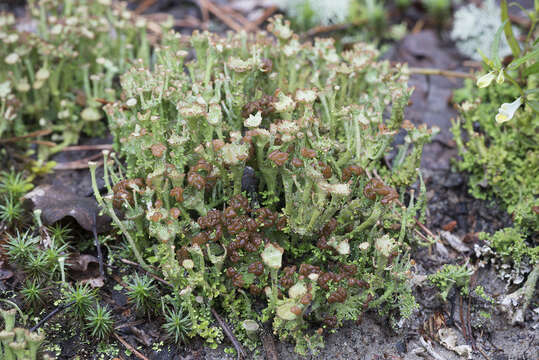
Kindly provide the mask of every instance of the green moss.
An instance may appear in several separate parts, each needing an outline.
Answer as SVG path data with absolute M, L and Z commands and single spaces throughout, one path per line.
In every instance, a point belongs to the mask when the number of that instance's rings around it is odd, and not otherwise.
M 446 264 L 435 273 L 428 276 L 429 281 L 437 286 L 440 291 L 440 295 L 444 301 L 447 300 L 447 297 L 452 288 L 456 288 L 463 295 L 468 295 L 470 290 L 469 287 L 470 278 L 473 272 L 472 270 L 468 269 L 468 265 L 460 265 Z
M 479 233 L 479 238 L 482 240 L 487 240 L 497 256 L 501 257 L 505 263 L 512 263 L 517 270 L 520 266 L 521 262 L 525 259 L 532 264 L 536 263 L 539 259 L 539 247 L 532 247 L 528 245 L 522 232 L 515 228 L 505 228 L 491 235 L 484 233 Z

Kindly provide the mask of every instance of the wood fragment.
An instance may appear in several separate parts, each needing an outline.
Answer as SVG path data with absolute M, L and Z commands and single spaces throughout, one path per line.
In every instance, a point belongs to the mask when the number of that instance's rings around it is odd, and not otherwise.
M 246 18 L 240 13 L 228 6 L 225 6 L 221 8 L 232 17 L 243 26 L 243 30 L 247 31 L 245 32 L 253 31 L 257 30 L 257 26 Z
M 138 15 L 139 15 L 143 13 L 153 5 L 156 3 L 156 0 L 144 0 L 135 8 L 134 13 Z
M 278 10 L 278 7 L 274 5 L 265 9 L 262 15 L 253 21 L 252 23 L 258 27 L 261 25 L 271 16 Z
M 134 354 L 140 359 L 143 360 L 150 360 L 138 351 L 125 340 L 121 337 L 115 332 L 113 332 L 113 336 L 121 343 L 130 351 Z
M 484 351 L 479 345 L 477 348 L 477 349 L 480 353 L 486 360 L 490 360 L 490 359 Z
M 468 338 L 466 329 L 466 325 L 464 321 L 463 308 L 463 304 L 462 297 L 459 293 L 458 295 L 459 299 L 459 314 L 461 326 L 461 331 L 466 342 L 468 342 Z
M 412 34 L 416 34 L 420 32 L 423 28 L 425 24 L 425 21 L 422 19 L 420 19 L 420 20 L 416 22 L 414 26 L 410 32 Z
M 265 353 L 266 353 L 266 360 L 278 360 L 277 352 L 275 347 L 275 343 L 272 333 L 271 335 L 271 331 L 264 326 L 262 326 L 261 338 Z
M 226 25 L 233 30 L 237 32 L 240 32 L 245 29 L 237 23 L 218 6 L 214 4 L 211 0 L 199 0 L 202 5 L 202 2 L 209 12 L 210 12 L 219 19 Z
M 468 299 L 467 309 L 466 316 L 466 321 L 467 333 L 468 333 L 472 348 L 474 351 L 477 350 L 475 339 L 473 335 L 471 324 L 471 316 L 470 312 L 471 304 L 471 300 L 469 296 Z

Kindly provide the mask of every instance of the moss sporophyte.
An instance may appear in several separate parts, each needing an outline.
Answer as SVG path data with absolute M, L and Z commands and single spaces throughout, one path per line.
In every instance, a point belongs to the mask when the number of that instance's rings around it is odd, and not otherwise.
M 415 219 L 424 215 L 425 195 L 404 197 L 407 187 L 417 181 L 422 148 L 433 133 L 424 126 L 415 127 L 402 116 L 412 90 L 407 88 L 407 66 L 391 67 L 388 61 L 377 62 L 378 50 L 362 42 L 347 51 L 337 52 L 331 39 L 317 39 L 312 43 L 301 43 L 281 17 L 272 18 L 268 30 L 273 34 L 230 34 L 225 38 L 195 31 L 189 38 L 173 32 L 166 33 L 155 51 L 155 64 L 149 69 L 143 62 L 137 63 L 120 78 L 125 100 L 105 105 L 118 156 L 106 152 L 104 161 L 106 195 L 99 194 L 94 163 L 91 168 L 97 198 L 122 233 L 140 263 L 157 265 L 164 278 L 174 286 L 172 309 L 183 309 L 181 333 L 169 312 L 170 331 L 175 339 L 203 336 L 212 346 L 224 336 L 211 317 L 211 308 L 221 309 L 240 340 L 251 345 L 255 326 L 245 326 L 247 320 L 258 322 L 273 321 L 273 330 L 282 338 L 294 339 L 298 353 L 314 352 L 321 345 L 323 332 L 341 325 L 346 320 L 357 320 L 366 309 L 374 308 L 385 314 L 409 316 L 416 307 L 409 283 L 409 251 Z M 399 130 L 408 134 L 388 168 L 382 160 L 392 148 L 393 138 Z

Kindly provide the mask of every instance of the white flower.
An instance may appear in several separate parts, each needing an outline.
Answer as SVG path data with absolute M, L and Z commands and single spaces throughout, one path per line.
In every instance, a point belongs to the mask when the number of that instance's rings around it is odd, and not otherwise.
M 501 69 L 496 79 L 497 84 L 502 84 L 504 81 L 504 71 L 505 70 Z
M 511 103 L 504 103 L 501 105 L 495 118 L 496 122 L 501 124 L 512 119 L 515 113 L 522 103 L 522 98 L 520 97 L 513 102 Z
M 490 72 L 480 77 L 477 81 L 477 85 L 479 88 L 483 88 L 489 86 L 491 83 L 496 77 L 496 75 L 494 71 L 490 71 Z

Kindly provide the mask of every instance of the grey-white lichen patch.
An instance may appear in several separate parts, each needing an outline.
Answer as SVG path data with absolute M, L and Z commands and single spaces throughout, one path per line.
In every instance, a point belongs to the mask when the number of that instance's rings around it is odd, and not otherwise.
M 481 8 L 472 3 L 462 7 L 455 12 L 453 28 L 451 32 L 451 37 L 459 51 L 465 55 L 475 60 L 481 61 L 480 49 L 486 56 L 490 56 L 490 48 L 497 30 L 502 25 L 501 18 L 501 10 L 494 0 L 487 0 L 482 4 Z M 511 50 L 504 36 L 502 36 L 499 47 L 499 56 L 503 57 L 511 54 Z M 520 32 L 515 27 L 513 30 L 516 38 L 518 38 Z
M 326 25 L 345 22 L 350 12 L 350 0 L 275 0 L 274 2 L 292 18 L 303 18 L 308 12 L 312 17 L 312 22 L 317 24 Z

